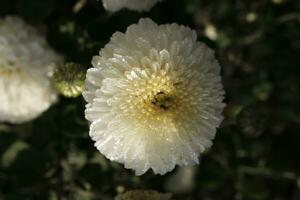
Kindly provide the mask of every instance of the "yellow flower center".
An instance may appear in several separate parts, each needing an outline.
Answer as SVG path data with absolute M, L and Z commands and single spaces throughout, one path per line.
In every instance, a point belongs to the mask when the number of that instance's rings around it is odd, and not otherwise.
M 145 79 L 139 79 L 133 82 L 129 81 L 131 82 L 126 87 L 130 89 L 123 93 L 121 99 L 125 100 L 120 107 L 124 115 L 128 117 L 128 119 L 135 121 L 140 125 L 144 124 L 153 130 L 156 129 L 160 129 L 160 125 L 167 123 L 167 121 L 174 120 L 180 111 L 179 107 L 183 107 L 179 104 L 183 101 L 180 100 L 185 97 L 178 88 L 177 85 L 174 85 L 177 81 L 167 75 L 156 74 L 149 77 Z
M 200 99 L 199 97 L 202 92 L 197 80 L 190 78 L 193 76 L 200 76 L 197 74 L 187 73 L 183 74 L 171 72 L 165 74 L 163 70 L 155 73 L 149 73 L 146 75 L 138 75 L 133 78 L 129 77 L 125 83 L 121 92 L 110 101 L 111 103 L 115 102 L 119 105 L 114 108 L 119 111 L 115 111 L 122 114 L 123 117 L 131 122 L 135 122 L 138 126 L 151 129 L 153 131 L 159 131 L 168 124 L 176 124 L 187 119 L 196 117 L 202 109 L 199 103 Z

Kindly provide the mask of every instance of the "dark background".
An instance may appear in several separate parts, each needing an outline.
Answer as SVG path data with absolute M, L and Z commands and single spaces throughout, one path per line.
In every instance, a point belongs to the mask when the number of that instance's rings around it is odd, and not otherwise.
M 158 23 L 166 23 L 175 22 L 189 26 L 197 30 L 199 39 L 214 49 L 222 67 L 223 82 L 226 92 L 226 100 L 225 119 L 218 133 L 211 150 L 204 154 L 194 179 L 195 184 L 194 188 L 181 194 L 173 194 L 174 199 L 191 200 L 300 200 L 300 194 L 300 111 L 300 64 L 300 0 L 224 0 L 220 1 L 206 0 L 167 0 L 157 5 L 149 12 L 141 13 L 124 10 L 113 14 L 105 11 L 101 2 L 93 0 L 80 1 L 74 0 L 0 0 L 0 16 L 16 15 L 21 17 L 45 34 L 50 45 L 66 57 L 66 61 L 81 63 L 88 68 L 92 57 L 108 42 L 111 34 L 118 30 L 123 32 L 129 24 L 136 23 L 140 17 L 149 17 Z M 88 135 L 88 124 L 84 117 L 84 101 L 81 96 L 74 99 L 60 98 L 59 102 L 53 106 L 39 118 L 31 122 L 19 125 L 0 124 L 0 200 L 101 200 L 112 199 L 119 191 L 135 189 L 152 189 L 165 192 L 165 183 L 178 169 L 161 177 L 150 172 L 137 178 L 132 171 L 124 169 L 122 165 L 108 161 L 93 147 L 93 143 Z M 213 25 L 218 35 L 217 40 L 211 40 L 205 33 L 206 28 Z M 73 9 L 78 2 L 84 2 L 79 10 Z

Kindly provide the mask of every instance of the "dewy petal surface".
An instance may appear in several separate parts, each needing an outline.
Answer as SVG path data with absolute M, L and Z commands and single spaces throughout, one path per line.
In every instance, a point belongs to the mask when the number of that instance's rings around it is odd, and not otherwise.
M 22 123 L 33 119 L 49 108 L 50 105 L 56 101 L 57 95 L 51 86 L 49 76 L 53 68 L 56 64 L 61 63 L 62 58 L 58 55 L 47 45 L 46 40 L 31 27 L 25 23 L 22 19 L 15 17 L 9 16 L 4 19 L 0 19 L 0 103 L 0 122 Z
M 93 67 L 87 71 L 86 82 L 86 90 L 83 94 L 87 102 L 85 115 L 87 119 L 91 122 L 90 135 L 95 142 L 97 149 L 109 159 L 124 164 L 126 168 L 134 169 L 137 175 L 141 175 L 151 168 L 155 174 L 163 174 L 174 169 L 176 165 L 184 166 L 198 164 L 200 153 L 210 147 L 215 136 L 216 130 L 222 121 L 222 117 L 224 93 L 220 75 L 220 68 L 213 51 L 204 44 L 197 41 L 196 32 L 187 27 L 175 24 L 158 25 L 149 19 L 141 19 L 138 23 L 128 27 L 126 33 L 117 32 L 112 37 L 110 42 L 100 51 L 100 55 L 93 58 Z

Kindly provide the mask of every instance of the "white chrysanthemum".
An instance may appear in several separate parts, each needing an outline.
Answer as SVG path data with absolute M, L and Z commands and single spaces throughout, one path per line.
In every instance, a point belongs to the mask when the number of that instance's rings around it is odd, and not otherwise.
M 18 17 L 7 17 L 4 19 L 0 19 L 0 103 L 0 121 L 15 123 L 21 123 L 32 119 L 36 117 L 50 106 L 56 100 L 57 96 L 50 84 L 49 74 L 55 63 L 60 62 L 61 58 L 50 49 L 46 43 L 45 39 L 38 34 L 35 30 Z
M 109 11 L 115 12 L 123 8 L 127 8 L 131 10 L 142 11 L 148 11 L 158 2 L 163 0 L 102 0 L 104 8 Z
M 83 95 L 88 103 L 86 107 L 86 118 L 91 122 L 90 135 L 99 151 L 111 160 L 124 163 L 126 168 L 130 168 L 136 170 L 137 175 L 141 175 L 151 168 L 156 173 L 163 174 L 174 169 L 175 165 L 192 165 L 199 162 L 198 158 L 199 154 L 212 145 L 212 140 L 215 136 L 216 130 L 222 120 L 222 111 L 224 107 L 223 98 L 224 92 L 222 88 L 220 73 L 220 67 L 214 56 L 214 52 L 204 44 L 196 41 L 196 32 L 187 27 L 174 24 L 163 25 L 159 26 L 149 19 L 141 19 L 139 23 L 129 26 L 125 34 L 118 32 L 113 35 L 110 42 L 101 50 L 100 55 L 94 57 L 92 63 L 94 67 L 87 71 L 86 90 Z

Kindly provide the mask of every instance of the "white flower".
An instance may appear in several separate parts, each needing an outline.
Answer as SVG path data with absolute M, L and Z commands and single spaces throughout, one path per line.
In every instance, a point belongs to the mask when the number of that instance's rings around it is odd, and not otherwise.
M 122 9 L 123 8 L 127 8 L 131 10 L 142 11 L 148 11 L 158 2 L 163 0 L 103 0 L 103 5 L 106 10 L 110 11 L 115 12 Z
M 90 135 L 99 151 L 111 160 L 124 163 L 126 168 L 135 169 L 137 175 L 141 175 L 151 168 L 156 173 L 163 174 L 174 169 L 176 164 L 182 166 L 197 164 L 199 160 L 199 154 L 212 145 L 212 140 L 215 136 L 216 130 L 222 120 L 222 111 L 225 105 L 223 101 L 223 92 L 220 74 L 220 67 L 214 56 L 214 52 L 204 44 L 196 41 L 196 32 L 187 27 L 174 24 L 158 25 L 149 19 L 141 19 L 138 24 L 130 25 L 125 34 L 118 32 L 113 35 L 110 42 L 101 50 L 100 55 L 93 58 L 92 63 L 94 67 L 87 71 L 86 90 L 83 94 L 88 103 L 86 107 L 86 118 L 91 122 Z
M 50 84 L 49 74 L 55 63 L 61 62 L 61 58 L 52 51 L 46 43 L 45 39 L 39 35 L 32 27 L 24 23 L 24 21 L 16 17 L 7 17 L 4 19 L 0 19 L 0 103 L 0 121 L 15 123 L 21 123 L 32 119 L 36 117 L 44 111 L 53 103 L 56 101 L 57 96 Z

